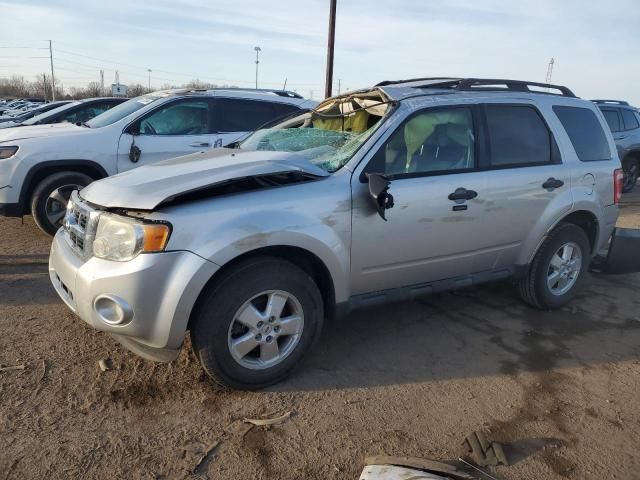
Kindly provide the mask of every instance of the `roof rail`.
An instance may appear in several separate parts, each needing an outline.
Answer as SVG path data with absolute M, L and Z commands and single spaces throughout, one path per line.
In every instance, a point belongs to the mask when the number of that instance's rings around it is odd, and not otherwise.
M 279 96 L 284 97 L 301 99 L 305 98 L 299 94 L 295 92 L 287 90 L 273 89 L 261 89 L 238 87 L 215 87 L 211 88 L 195 88 L 186 90 L 189 92 L 199 92 L 215 90 L 236 91 L 258 92 L 261 93 L 272 93 Z
M 427 88 L 450 89 L 460 91 L 512 91 L 536 93 L 559 95 L 569 97 L 577 97 L 568 87 L 551 84 L 519 80 L 499 79 L 461 78 L 422 78 L 398 81 L 384 81 L 375 86 L 396 85 L 406 83 L 415 83 L 410 87 L 419 88 Z M 540 89 L 557 90 L 559 93 L 537 90 Z M 420 85 L 419 82 L 425 82 Z M 529 87 L 535 87 L 533 90 Z
M 601 99 L 596 99 L 591 101 L 597 104 L 611 104 L 616 105 L 629 106 L 630 104 L 626 101 L 617 100 Z

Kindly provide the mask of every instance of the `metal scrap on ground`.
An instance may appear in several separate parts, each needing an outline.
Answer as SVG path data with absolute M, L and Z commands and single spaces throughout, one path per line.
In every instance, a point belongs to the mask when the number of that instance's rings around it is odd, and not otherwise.
M 262 426 L 275 425 L 283 422 L 287 419 L 293 414 L 289 411 L 280 416 L 272 418 L 264 419 L 256 419 L 246 418 L 242 420 L 246 423 L 250 423 L 257 426 Z

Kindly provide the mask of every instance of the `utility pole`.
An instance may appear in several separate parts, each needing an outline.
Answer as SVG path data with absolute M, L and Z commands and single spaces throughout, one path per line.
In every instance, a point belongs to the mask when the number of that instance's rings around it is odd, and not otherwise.
M 552 80 L 553 69 L 554 67 L 555 62 L 554 58 L 551 58 L 548 65 L 548 69 L 547 71 L 545 83 L 550 84 Z
M 255 83 L 255 88 L 258 89 L 258 78 L 259 58 L 259 54 L 261 51 L 261 47 L 255 45 L 254 49 L 256 53 L 256 58 L 255 62 L 256 66 Z
M 46 90 L 47 83 L 46 78 L 46 73 L 43 73 L 43 82 L 44 98 L 45 104 L 47 99 Z
M 54 69 L 53 65 L 52 48 L 52 42 L 50 39 L 49 41 L 50 59 L 51 71 L 52 79 L 51 77 L 52 89 L 52 101 L 55 101 L 55 88 Z
M 152 70 L 150 69 L 148 69 L 148 76 L 149 74 L 148 81 L 148 90 L 151 91 L 151 84 L 150 77 Z
M 100 81 L 101 89 L 100 94 L 101 96 L 105 94 L 104 83 L 104 70 L 100 70 Z
M 327 60 L 325 86 L 325 98 L 331 97 L 332 95 L 333 69 L 334 59 L 335 31 L 336 15 L 336 8 L 337 0 L 330 0 L 330 7 L 329 26 L 328 41 Z
M 338 79 L 338 95 L 340 95 L 341 91 L 341 79 Z

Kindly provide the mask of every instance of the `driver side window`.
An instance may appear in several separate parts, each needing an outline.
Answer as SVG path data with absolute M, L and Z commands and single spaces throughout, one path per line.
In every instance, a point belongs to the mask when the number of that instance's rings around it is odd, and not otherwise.
M 475 167 L 475 141 L 472 112 L 468 107 L 446 109 L 428 110 L 415 114 L 405 121 L 388 139 L 372 159 L 365 171 L 392 175 L 442 173 L 450 171 L 467 170 Z
M 170 104 L 155 111 L 145 118 L 141 120 L 139 130 L 141 135 L 190 135 L 205 134 L 209 133 L 209 102 L 206 100 L 191 100 L 189 101 L 175 102 Z

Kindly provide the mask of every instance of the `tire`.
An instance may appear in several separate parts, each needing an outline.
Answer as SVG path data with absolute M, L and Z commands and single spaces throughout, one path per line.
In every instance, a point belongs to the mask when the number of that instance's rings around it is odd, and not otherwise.
M 587 274 L 591 256 L 591 250 L 588 238 L 583 229 L 574 224 L 568 223 L 561 223 L 547 238 L 541 245 L 532 262 L 525 277 L 519 280 L 518 287 L 520 295 L 524 301 L 535 308 L 544 309 L 556 309 L 562 307 L 572 300 Z M 567 244 L 577 251 L 581 260 L 579 266 L 575 262 L 557 268 L 559 257 L 555 258 L 556 253 Z M 562 268 L 575 272 L 574 276 L 570 273 L 566 277 L 562 275 Z M 570 253 L 566 250 L 562 250 L 562 254 Z M 550 277 L 557 272 L 559 276 Z M 568 282 L 562 287 L 565 280 Z M 548 285 L 551 281 L 553 286 Z
M 233 267 L 203 291 L 192 318 L 190 333 L 194 352 L 208 375 L 221 386 L 245 390 L 259 389 L 278 382 L 288 376 L 319 336 L 323 321 L 323 303 L 319 289 L 311 277 L 301 269 L 287 261 L 271 257 L 255 257 L 242 262 Z M 273 299 L 273 303 L 285 305 L 278 316 L 278 308 L 274 308 L 274 323 L 270 323 L 268 312 L 268 299 Z M 231 342 L 246 338 L 246 349 L 232 349 Z M 297 315 L 304 321 L 295 323 L 300 330 L 294 330 L 293 324 L 289 321 Z M 274 341 L 280 356 L 272 358 Z M 254 321 L 261 318 L 262 325 Z M 270 332 L 273 337 L 268 344 Z M 256 317 L 255 311 L 260 312 L 260 316 Z
M 622 163 L 624 174 L 623 193 L 627 193 L 631 191 L 635 186 L 640 175 L 640 166 L 638 162 L 635 158 L 626 158 Z
M 79 189 L 91 183 L 93 179 L 87 175 L 77 172 L 67 171 L 50 175 L 41 181 L 34 190 L 31 199 L 31 212 L 34 219 L 39 228 L 46 233 L 53 236 L 62 224 L 66 207 L 66 203 L 73 190 Z M 56 196 L 56 192 L 60 194 Z

